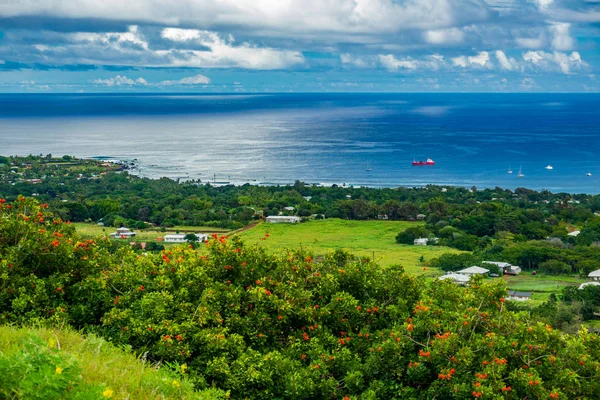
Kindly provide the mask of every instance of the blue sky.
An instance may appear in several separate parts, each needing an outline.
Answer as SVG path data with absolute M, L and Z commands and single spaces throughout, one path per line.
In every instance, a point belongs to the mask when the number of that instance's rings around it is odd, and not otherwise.
M 302 92 L 306 91 L 465 92 L 497 91 L 600 92 L 600 0 L 152 0 L 5 0 L 0 7 L 0 92 Z

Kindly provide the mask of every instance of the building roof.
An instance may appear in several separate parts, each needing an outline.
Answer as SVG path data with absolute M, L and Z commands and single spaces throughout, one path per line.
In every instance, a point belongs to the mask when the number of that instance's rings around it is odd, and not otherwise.
M 577 288 L 579 289 L 583 289 L 588 286 L 600 286 L 600 282 L 594 281 L 592 282 L 587 282 L 582 284 Z
M 588 274 L 588 277 L 600 277 L 600 269 L 593 271 Z
M 486 274 L 490 272 L 489 270 L 478 266 L 474 266 L 458 271 L 457 272 L 461 274 Z
M 512 266 L 511 264 L 506 262 L 488 261 L 484 261 L 481 263 L 488 264 L 492 264 L 497 266 L 501 268 L 509 268 Z
M 437 279 L 439 280 L 443 280 L 450 279 L 456 282 L 464 283 L 468 282 L 470 278 L 464 275 L 462 275 L 454 273 L 449 273 L 447 274 L 442 276 Z
M 567 234 L 570 236 L 578 236 L 580 234 L 580 230 L 577 230 L 573 231 Z
M 532 293 L 532 292 L 511 291 L 510 291 L 508 291 L 509 296 L 520 297 L 531 297 Z
M 294 216 L 269 216 L 266 218 L 273 219 L 280 219 L 284 220 L 291 219 L 300 219 L 300 217 Z

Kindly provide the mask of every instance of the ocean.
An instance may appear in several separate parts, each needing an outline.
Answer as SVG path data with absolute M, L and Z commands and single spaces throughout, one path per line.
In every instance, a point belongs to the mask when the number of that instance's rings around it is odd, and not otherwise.
M 0 155 L 48 154 L 135 160 L 133 173 L 152 178 L 199 179 L 205 182 L 284 184 L 300 180 L 308 183 L 384 187 L 435 185 L 544 189 L 555 192 L 600 193 L 600 94 L 309 94 L 0 94 Z M 410 163 L 430 157 L 436 166 L 414 167 Z M 525 177 L 516 177 L 520 168 Z

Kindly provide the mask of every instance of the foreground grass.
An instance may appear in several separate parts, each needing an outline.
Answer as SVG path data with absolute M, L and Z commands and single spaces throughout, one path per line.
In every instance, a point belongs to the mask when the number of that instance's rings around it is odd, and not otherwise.
M 72 359 L 81 370 L 83 384 L 98 388 L 99 392 L 110 389 L 112 399 L 178 399 L 207 398 L 194 391 L 192 385 L 176 373 L 141 361 L 128 351 L 116 347 L 110 343 L 93 335 L 86 337 L 71 331 L 30 328 L 19 328 L 0 326 L 0 361 L 6 363 L 27 351 L 31 354 L 31 343 L 35 343 L 34 352 L 55 352 L 63 359 Z M 32 379 L 32 369 L 49 367 L 49 375 L 53 375 L 55 367 L 38 364 L 23 369 L 21 382 Z M 0 383 L 0 388 L 9 383 L 3 379 Z M 43 380 L 52 379 L 52 376 L 48 376 Z M 23 398 L 16 395 L 9 398 Z
M 460 252 L 449 247 L 400 245 L 395 243 L 395 236 L 401 231 L 418 223 L 401 221 L 362 221 L 331 219 L 311 221 L 299 224 L 275 224 L 261 223 L 250 229 L 239 233 L 239 237 L 249 244 L 260 244 L 270 249 L 295 248 L 301 246 L 319 255 L 339 249 L 345 250 L 359 256 L 374 257 L 379 264 L 385 266 L 396 264 L 403 265 L 408 273 L 424 273 L 419 259 L 422 255 L 426 261 L 447 252 Z M 266 232 L 270 235 L 264 241 Z

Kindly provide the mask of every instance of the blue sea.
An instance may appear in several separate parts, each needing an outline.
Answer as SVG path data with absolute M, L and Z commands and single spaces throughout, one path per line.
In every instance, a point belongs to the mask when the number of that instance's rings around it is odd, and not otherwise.
M 358 185 L 376 187 L 419 186 L 430 184 L 487 187 L 546 189 L 556 192 L 600 193 L 600 94 L 235 94 L 54 94 L 36 95 L 0 94 L 0 155 L 48 154 L 136 160 L 135 174 L 154 178 L 166 177 L 219 182 L 281 184 L 301 180 L 309 183 Z M 437 164 L 431 167 L 412 167 L 411 162 L 431 157 Z M 520 168 L 525 177 L 516 177 Z M 510 165 L 513 174 L 506 173 Z

